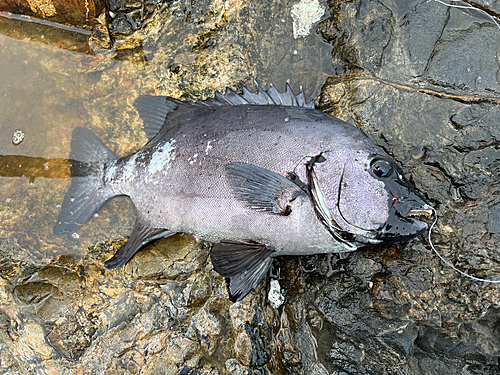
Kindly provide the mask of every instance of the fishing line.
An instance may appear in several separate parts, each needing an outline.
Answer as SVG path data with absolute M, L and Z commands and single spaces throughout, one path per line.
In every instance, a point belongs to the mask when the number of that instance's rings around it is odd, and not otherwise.
M 471 279 L 475 281 L 483 282 L 496 283 L 500 283 L 500 280 L 492 280 L 479 278 L 468 274 L 455 267 L 450 261 L 445 258 L 437 251 L 432 242 L 431 238 L 431 234 L 434 227 L 437 222 L 438 218 L 436 210 L 432 208 L 433 213 L 435 217 L 434 221 L 430 227 L 429 229 L 428 236 L 428 240 L 430 245 L 432 249 L 439 258 L 448 266 L 460 274 Z
M 434 227 L 437 222 L 438 218 L 436 210 L 432 207 L 432 211 L 435 216 L 434 222 L 432 224 L 429 229 L 428 236 L 428 240 L 431 247 L 435 254 L 439 257 L 442 262 L 460 274 L 475 281 L 493 283 L 500 283 L 500 280 L 492 280 L 480 278 L 470 275 L 454 266 L 450 261 L 445 258 L 437 251 L 432 242 L 431 237 L 432 231 Z M 453 8 L 459 8 L 477 11 L 486 15 L 500 30 L 500 26 L 495 17 L 491 16 L 489 13 L 482 9 L 475 7 L 470 4 L 463 1 L 452 1 L 460 4 L 450 4 L 440 0 L 434 0 L 437 2 L 448 7 Z
M 435 0 L 435 1 L 448 7 L 455 8 L 459 8 L 473 10 L 483 13 L 490 18 L 490 19 L 500 30 L 500 26 L 497 22 L 495 18 L 485 11 L 483 9 L 477 8 L 467 3 L 460 1 L 460 3 L 464 3 L 468 5 L 462 5 L 450 4 L 446 3 L 443 1 L 439 0 Z

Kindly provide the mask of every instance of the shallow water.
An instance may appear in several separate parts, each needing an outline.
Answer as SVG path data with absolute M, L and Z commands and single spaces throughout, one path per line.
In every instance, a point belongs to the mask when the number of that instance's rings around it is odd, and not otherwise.
M 5 36 L 0 33 L 0 104 L 2 141 L 0 145 L 0 197 L 1 211 L 0 238 L 22 248 L 23 256 L 45 262 L 61 254 L 84 254 L 89 246 L 108 240 L 125 238 L 131 231 L 133 207 L 126 199 L 115 199 L 98 212 L 98 216 L 75 234 L 59 237 L 51 233 L 64 195 L 69 185 L 69 163 L 67 159 L 70 148 L 71 132 L 77 126 L 89 127 L 115 152 L 121 156 L 139 149 L 145 140 L 140 121 L 131 105 L 138 95 L 151 93 L 183 97 L 189 100 L 201 99 L 226 86 L 236 88 L 239 79 L 251 88 L 253 79 L 265 87 L 273 82 L 281 91 L 287 81 L 297 93 L 301 85 L 309 98 L 318 96 L 325 77 L 331 73 L 330 46 L 315 33 L 305 38 L 293 39 L 291 16 L 285 14 L 275 17 L 275 9 L 290 6 L 283 2 L 268 11 L 236 4 L 246 16 L 234 23 L 234 32 L 243 27 L 252 34 L 252 29 L 261 19 L 265 33 L 259 35 L 260 41 L 242 38 L 233 46 L 224 46 L 228 41 L 235 42 L 234 37 L 223 34 L 219 36 L 213 30 L 220 21 L 216 12 L 210 21 L 208 9 L 197 9 L 187 18 L 188 8 L 174 6 L 163 15 L 157 26 L 149 25 L 139 37 L 131 42 L 131 48 L 91 55 L 45 44 L 37 32 L 51 32 L 51 37 L 69 38 L 68 31 L 43 25 L 36 29 L 33 23 L 1 19 Z M 26 138 L 16 147 L 12 142 L 12 135 L 18 128 L 24 132 Z M 204 27 L 213 33 L 214 44 L 203 45 Z M 221 58 L 221 62 L 209 63 L 212 56 Z M 288 37 L 277 39 L 274 34 Z M 17 257 L 14 251 L 10 256 Z
M 2 86 L 0 90 L 0 111 L 2 115 L 0 130 L 3 136 L 0 145 L 0 185 L 2 208 L 1 212 L 2 218 L 0 231 L 2 239 L 18 244 L 23 250 L 23 258 L 27 260 L 32 257 L 39 260 L 70 252 L 83 253 L 73 239 L 55 238 L 51 233 L 51 226 L 67 184 L 68 170 L 67 155 L 72 126 L 85 124 L 79 117 L 82 107 L 75 96 L 67 93 L 74 93 L 76 88 L 83 83 L 83 76 L 77 71 L 71 52 L 27 40 L 17 40 L 0 34 L 0 81 Z M 24 140 L 16 147 L 12 142 L 12 136 L 16 129 L 21 129 L 25 136 Z M 16 257 L 15 253 L 10 255 Z

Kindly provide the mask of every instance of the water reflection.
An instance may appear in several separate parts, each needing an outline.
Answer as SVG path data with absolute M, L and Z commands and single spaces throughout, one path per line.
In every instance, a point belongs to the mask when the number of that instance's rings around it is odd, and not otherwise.
M 35 178 L 39 177 L 52 178 L 66 178 L 71 177 L 71 167 L 72 161 L 64 158 L 52 158 L 34 157 L 19 155 L 0 155 L 0 177 L 27 177 L 30 183 L 34 183 Z
M 52 178 L 85 177 L 92 173 L 92 163 L 84 162 L 70 159 L 60 158 L 51 158 L 35 157 L 19 155 L 0 155 L 0 177 L 27 177 L 32 185 L 37 177 Z
M 0 33 L 6 36 L 16 39 L 23 39 L 28 38 L 32 41 L 40 42 L 46 44 L 73 51 L 82 52 L 88 54 L 94 54 L 89 45 L 89 39 L 91 35 L 90 31 L 80 28 L 67 26 L 53 22 L 48 21 L 25 16 L 17 15 L 5 12 L 0 12 Z

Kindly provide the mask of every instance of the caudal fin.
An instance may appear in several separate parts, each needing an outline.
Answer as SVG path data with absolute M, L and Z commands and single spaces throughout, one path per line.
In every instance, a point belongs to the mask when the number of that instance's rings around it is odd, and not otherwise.
M 98 137 L 89 130 L 81 127 L 76 127 L 73 132 L 72 136 L 70 157 L 72 181 L 69 189 L 64 199 L 59 217 L 57 222 L 53 229 L 54 235 L 60 235 L 75 231 L 89 220 L 92 216 L 111 195 L 102 188 L 104 167 L 106 163 L 116 160 L 117 156 L 110 151 L 102 142 Z

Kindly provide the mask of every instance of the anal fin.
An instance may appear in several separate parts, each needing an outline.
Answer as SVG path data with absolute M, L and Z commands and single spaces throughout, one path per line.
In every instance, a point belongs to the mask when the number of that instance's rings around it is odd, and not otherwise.
M 211 254 L 211 259 L 215 270 L 222 276 L 226 278 L 226 283 L 229 299 L 233 302 L 241 300 L 252 290 L 257 287 L 260 282 L 264 277 L 272 264 L 273 259 L 271 256 L 273 249 L 269 246 L 251 241 L 247 242 L 232 242 L 224 241 L 213 246 Z
M 135 254 L 145 245 L 150 242 L 157 239 L 174 235 L 177 233 L 161 228 L 152 228 L 142 223 L 141 219 L 138 217 L 129 240 L 108 260 L 105 263 L 105 267 L 109 269 L 115 269 L 121 267 L 130 261 Z

